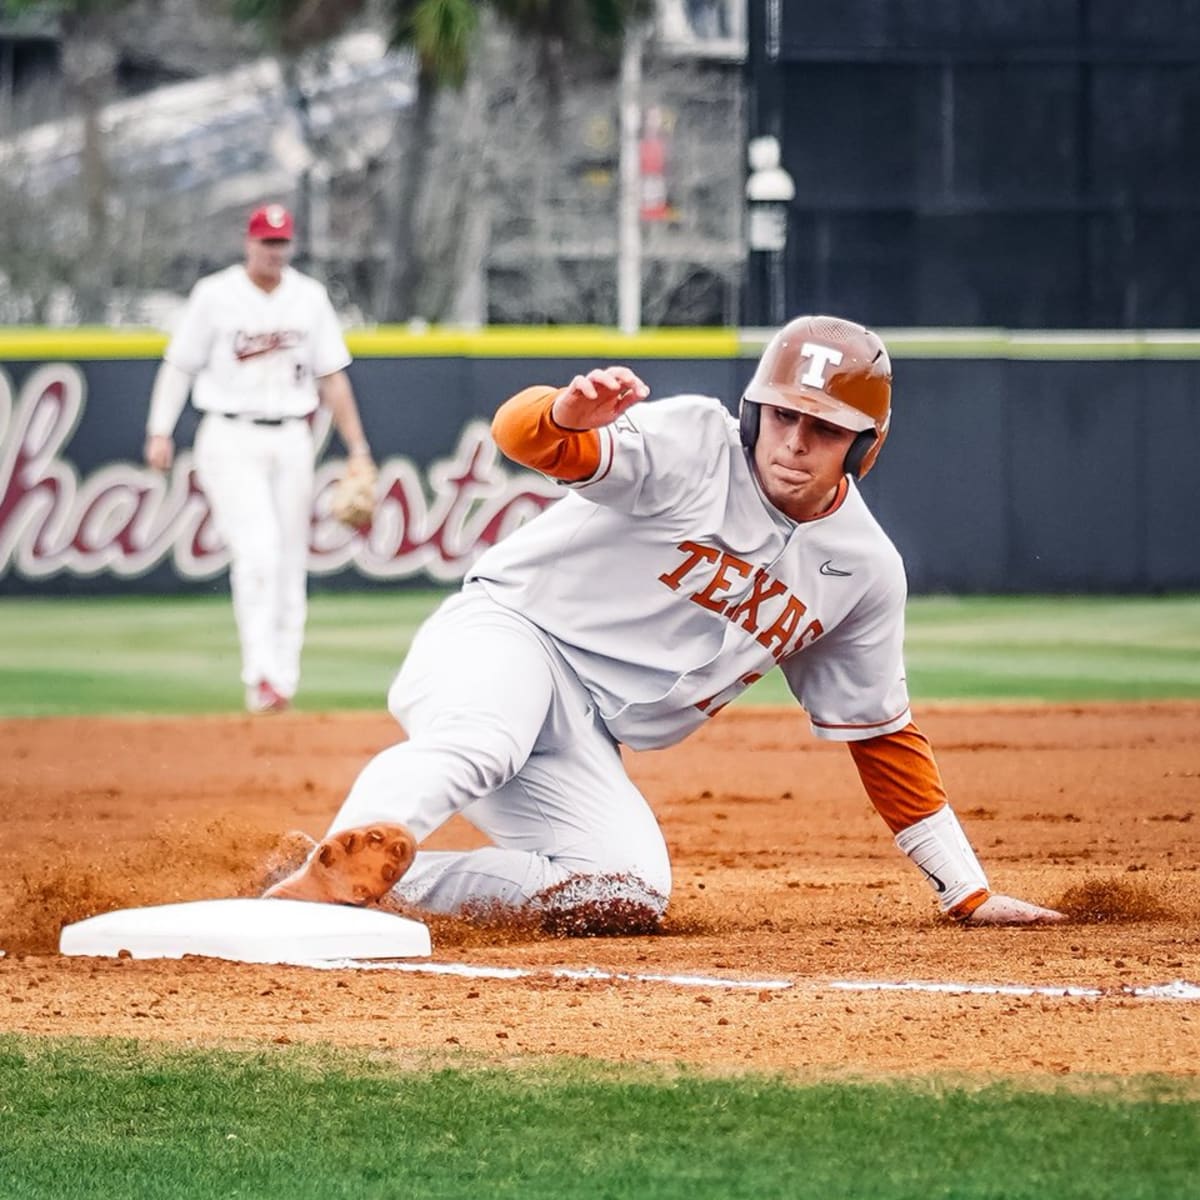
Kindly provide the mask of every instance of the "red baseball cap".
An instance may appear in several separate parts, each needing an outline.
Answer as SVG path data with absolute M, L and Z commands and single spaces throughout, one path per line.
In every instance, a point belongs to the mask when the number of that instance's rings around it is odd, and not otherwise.
M 273 239 L 290 241 L 293 237 L 294 223 L 292 215 L 286 208 L 278 204 L 269 204 L 255 210 L 250 216 L 247 227 L 247 237 L 266 240 Z

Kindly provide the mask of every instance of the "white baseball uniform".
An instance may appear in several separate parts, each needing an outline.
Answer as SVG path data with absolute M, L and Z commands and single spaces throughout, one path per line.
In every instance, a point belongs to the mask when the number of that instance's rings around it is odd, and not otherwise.
M 389 707 L 409 739 L 376 755 L 356 780 L 329 833 L 382 820 L 405 824 L 420 840 L 458 811 L 489 835 L 495 845 L 468 853 L 421 853 L 395 889 L 402 898 L 432 911 L 453 912 L 472 901 L 521 902 L 573 875 L 617 875 L 639 879 L 660 908 L 671 891 L 666 847 L 651 810 L 624 771 L 618 747 L 657 748 L 676 743 L 777 664 L 821 737 L 850 742 L 902 730 L 910 720 L 902 654 L 906 585 L 900 557 L 848 479 L 833 509 L 808 523 L 793 522 L 767 501 L 740 440 L 737 422 L 712 397 L 682 396 L 635 406 L 600 432 L 601 465 L 550 508 L 480 557 L 464 586 L 423 625 L 389 693 Z
M 306 588 L 314 467 L 314 447 L 308 418 L 319 402 L 316 380 L 348 367 L 351 358 L 326 290 L 319 282 L 286 267 L 277 287 L 268 293 L 256 286 L 240 263 L 197 282 L 164 354 L 165 361 L 193 377 L 192 402 L 203 415 L 195 440 L 195 464 L 218 530 L 231 552 L 231 588 L 242 654 L 242 680 L 249 688 L 265 680 L 283 697 L 293 696 L 298 685 L 306 608 Z M 179 414 L 152 409 L 147 432 L 170 435 Z

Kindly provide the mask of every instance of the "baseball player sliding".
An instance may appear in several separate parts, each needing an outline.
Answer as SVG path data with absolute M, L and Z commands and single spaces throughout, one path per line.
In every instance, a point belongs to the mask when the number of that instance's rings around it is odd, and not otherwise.
M 216 525 L 231 554 L 230 583 L 241 651 L 247 710 L 258 713 L 285 710 L 298 687 L 306 608 L 307 565 L 314 476 L 314 446 L 309 418 L 320 402 L 326 405 L 350 457 L 348 470 L 374 478 L 375 470 L 346 369 L 351 359 L 324 286 L 290 268 L 294 219 L 281 205 L 267 205 L 249 216 L 243 261 L 196 283 L 157 373 L 151 398 L 144 455 L 150 467 L 169 470 L 175 457 L 172 434 L 189 393 L 202 416 L 195 438 L 195 465 Z
M 902 654 L 906 590 L 903 563 L 854 484 L 872 467 L 886 439 L 891 413 L 891 365 L 880 337 L 847 320 L 811 315 L 786 324 L 766 347 L 735 420 L 715 398 L 685 394 L 646 405 L 648 386 L 625 366 L 594 369 L 563 388 L 533 386 L 506 401 L 492 422 L 496 442 L 510 458 L 567 484 L 566 497 L 483 555 L 462 586 L 422 627 L 389 693 L 389 708 L 409 737 L 366 763 L 323 840 L 301 867 L 266 895 L 348 903 L 369 903 L 390 891 L 416 907 L 444 914 L 471 905 L 577 904 L 614 895 L 664 911 L 672 884 L 667 850 L 653 814 L 623 769 L 618 746 L 658 749 L 684 738 L 771 669 L 779 666 L 817 737 L 846 743 L 871 802 L 936 893 L 941 910 L 967 925 L 1012 925 L 1063 920 L 1058 912 L 994 892 L 946 797 L 931 748 L 911 717 Z M 417 842 L 459 811 L 495 843 L 467 853 L 416 853 Z

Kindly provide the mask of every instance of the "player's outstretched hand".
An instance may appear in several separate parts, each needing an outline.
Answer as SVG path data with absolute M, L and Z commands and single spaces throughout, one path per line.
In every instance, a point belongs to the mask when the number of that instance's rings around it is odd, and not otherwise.
M 1068 920 L 1067 915 L 1059 911 L 1043 907 L 1008 896 L 993 894 L 971 913 L 963 923 L 968 926 L 1006 926 L 1052 924 Z
M 591 369 L 586 375 L 577 375 L 555 398 L 551 411 L 554 422 L 564 429 L 577 430 L 594 429 L 609 425 L 631 406 L 649 396 L 649 387 L 629 368 L 622 366 Z

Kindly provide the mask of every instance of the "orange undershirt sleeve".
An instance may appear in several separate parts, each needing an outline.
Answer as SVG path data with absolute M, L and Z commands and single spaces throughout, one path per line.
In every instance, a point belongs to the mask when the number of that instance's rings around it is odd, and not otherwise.
M 600 437 L 596 430 L 567 430 L 556 424 L 551 415 L 551 406 L 560 389 L 539 385 L 524 389 L 501 405 L 492 420 L 492 435 L 499 449 L 512 461 L 564 482 L 578 482 L 594 475 L 600 464 Z
M 947 795 L 929 742 L 913 722 L 904 728 L 888 735 L 848 743 L 850 750 L 864 787 L 872 803 L 894 834 L 933 814 L 947 804 Z

